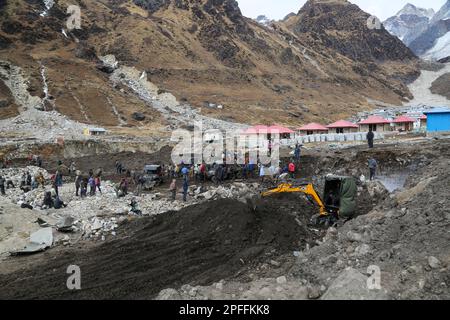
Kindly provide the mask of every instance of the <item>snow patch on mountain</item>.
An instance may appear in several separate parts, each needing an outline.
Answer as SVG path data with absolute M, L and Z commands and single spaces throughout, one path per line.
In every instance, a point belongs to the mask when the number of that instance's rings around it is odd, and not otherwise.
M 430 24 L 434 24 L 441 20 L 443 20 L 450 19 L 450 0 L 448 0 L 439 11 L 435 14 L 431 20 Z
M 439 38 L 433 48 L 432 48 L 424 54 L 423 58 L 429 60 L 439 60 L 450 56 L 450 32 L 447 32 L 445 35 Z

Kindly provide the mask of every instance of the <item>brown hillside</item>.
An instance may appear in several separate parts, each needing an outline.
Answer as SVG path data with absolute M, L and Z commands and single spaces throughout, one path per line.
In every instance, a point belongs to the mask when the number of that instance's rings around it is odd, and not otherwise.
M 368 30 L 365 21 L 368 15 L 346 1 L 309 1 L 297 15 L 268 29 L 243 16 L 235 0 L 199 0 L 71 1 L 59 0 L 46 17 L 38 15 L 43 9 L 42 1 L 28 0 L 24 1 L 8 1 L 1 15 L 0 42 L 0 59 L 9 61 L 23 68 L 30 78 L 30 89 L 34 95 L 43 95 L 40 68 L 41 63 L 48 69 L 49 90 L 54 99 L 57 110 L 77 120 L 105 125 L 118 125 L 118 120 L 110 105 L 112 101 L 122 117 L 132 126 L 139 124 L 130 117 L 133 112 L 138 111 L 147 114 L 146 126 L 162 126 L 164 122 L 159 114 L 150 108 L 125 88 L 113 88 L 106 73 L 96 69 L 98 55 L 114 54 L 121 63 L 147 71 L 149 79 L 161 88 L 171 92 L 181 101 L 186 101 L 197 107 L 202 107 L 206 101 L 224 105 L 223 111 L 203 108 L 203 112 L 219 118 L 242 122 L 278 122 L 293 125 L 308 121 L 332 121 L 370 107 L 366 98 L 399 104 L 403 98 L 411 95 L 404 84 L 418 75 L 414 57 L 407 48 L 384 30 Z M 67 39 L 60 31 L 65 28 L 66 10 L 68 4 L 78 4 L 82 12 L 82 29 L 72 31 Z M 86 111 L 87 117 L 80 111 L 80 102 Z

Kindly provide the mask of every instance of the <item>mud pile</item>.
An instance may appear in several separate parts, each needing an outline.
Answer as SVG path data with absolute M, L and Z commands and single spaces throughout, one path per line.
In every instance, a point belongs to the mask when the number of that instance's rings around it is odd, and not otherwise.
M 304 248 L 308 244 L 313 245 L 318 236 L 308 228 L 307 223 L 316 210 L 307 202 L 298 197 L 288 195 L 262 201 L 255 211 L 246 204 L 229 199 L 219 200 L 185 208 L 177 212 L 172 212 L 130 222 L 119 229 L 117 240 L 107 242 L 92 249 L 68 251 L 53 255 L 49 250 L 46 263 L 38 267 L 0 276 L 0 298 L 33 298 L 37 299 L 54 298 L 88 298 L 92 299 L 109 298 L 152 298 L 161 290 L 168 287 L 177 287 L 189 283 L 208 285 L 219 279 L 228 278 L 245 269 L 250 269 L 260 262 Z M 66 287 L 67 276 L 66 271 L 69 265 L 77 265 L 81 268 L 82 280 L 82 291 L 69 291 Z
M 450 260 L 450 241 L 448 233 L 450 222 L 450 199 L 448 195 L 450 176 L 448 169 L 450 162 L 447 154 L 432 162 L 429 167 L 419 170 L 407 185 L 407 189 L 396 193 L 386 199 L 369 213 L 352 220 L 339 229 L 329 233 L 321 244 L 302 254 L 292 272 L 295 277 L 306 277 L 311 282 L 328 287 L 333 286 L 333 280 L 350 266 L 363 274 L 368 274 L 368 266 L 377 266 L 381 272 L 381 290 L 386 293 L 386 297 L 392 299 L 449 299 L 450 274 L 449 270 Z M 338 296 L 332 295 L 337 299 L 347 299 L 346 295 L 353 289 L 350 283 L 342 284 L 346 289 L 341 291 Z

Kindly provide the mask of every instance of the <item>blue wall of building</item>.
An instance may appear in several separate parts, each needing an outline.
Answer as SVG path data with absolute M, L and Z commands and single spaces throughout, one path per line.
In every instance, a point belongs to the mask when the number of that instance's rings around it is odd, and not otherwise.
M 435 113 L 427 113 L 427 131 L 431 132 L 440 131 L 450 131 L 450 110 L 449 112 Z

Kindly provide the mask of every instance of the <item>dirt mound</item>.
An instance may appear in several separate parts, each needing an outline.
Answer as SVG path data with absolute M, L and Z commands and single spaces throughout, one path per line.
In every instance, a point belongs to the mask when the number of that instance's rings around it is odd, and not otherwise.
M 322 243 L 305 253 L 305 261 L 292 269 L 294 275 L 302 278 L 310 276 L 310 280 L 329 287 L 333 278 L 344 272 L 347 267 L 354 268 L 366 275 L 369 266 L 375 266 L 381 269 L 381 288 L 387 291 L 389 298 L 396 299 L 449 299 L 449 288 L 450 245 L 448 232 L 450 219 L 448 190 L 450 175 L 448 171 L 449 162 L 447 152 L 441 154 L 441 158 L 434 161 L 427 167 L 420 169 L 407 185 L 405 190 L 397 193 L 392 197 L 388 197 L 370 212 L 347 223 L 334 234 L 327 235 Z M 351 292 L 350 287 L 343 287 L 342 294 Z
M 0 298 L 33 298 L 37 299 L 58 298 L 68 299 L 75 298 L 103 299 L 124 298 L 151 298 L 162 289 L 169 287 L 177 287 L 187 283 L 207 285 L 219 279 L 226 279 L 263 261 L 305 247 L 306 243 L 314 244 L 316 235 L 307 228 L 309 217 L 317 211 L 307 202 L 297 196 L 287 195 L 262 201 L 260 206 L 255 211 L 246 204 L 232 200 L 220 200 L 186 208 L 178 212 L 171 212 L 148 219 L 140 219 L 123 226 L 118 240 L 105 243 L 90 250 L 71 250 L 49 257 L 49 263 L 10 274 L 0 276 Z M 78 265 L 81 270 L 81 291 L 69 291 L 66 287 L 67 276 L 66 271 L 69 265 Z

